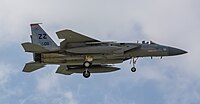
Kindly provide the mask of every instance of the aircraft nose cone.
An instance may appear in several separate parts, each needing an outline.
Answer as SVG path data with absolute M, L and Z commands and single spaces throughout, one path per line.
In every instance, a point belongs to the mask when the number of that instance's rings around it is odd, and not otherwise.
M 174 48 L 170 47 L 168 53 L 168 54 L 172 56 L 175 55 L 179 55 L 187 53 L 188 52 L 177 48 Z

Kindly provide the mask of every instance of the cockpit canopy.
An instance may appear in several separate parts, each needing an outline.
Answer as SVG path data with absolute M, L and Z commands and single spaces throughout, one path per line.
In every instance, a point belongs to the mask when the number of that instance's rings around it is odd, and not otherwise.
M 142 41 L 142 44 L 157 44 L 155 42 L 151 41 Z

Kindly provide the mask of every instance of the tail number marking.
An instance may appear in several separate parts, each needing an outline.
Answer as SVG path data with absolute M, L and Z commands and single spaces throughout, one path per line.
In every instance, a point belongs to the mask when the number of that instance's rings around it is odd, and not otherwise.
M 42 42 L 40 43 L 42 46 L 46 46 L 51 44 L 48 42 Z

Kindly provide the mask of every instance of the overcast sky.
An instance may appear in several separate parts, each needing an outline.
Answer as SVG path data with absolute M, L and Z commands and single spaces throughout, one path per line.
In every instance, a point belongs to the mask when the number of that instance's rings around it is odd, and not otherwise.
M 14 0 L 0 0 L 0 76 L 0 103 L 3 104 L 89 104 L 141 104 L 199 104 L 200 100 L 200 85 L 199 54 L 200 50 L 199 46 L 200 32 L 200 1 L 196 0 Z M 60 41 L 55 34 L 57 30 L 70 29 L 104 41 L 137 42 L 135 41 L 150 40 L 165 45 L 173 46 L 190 52 L 184 55 L 171 57 L 164 57 L 163 59 L 155 58 L 143 58 L 138 60 L 137 65 L 137 73 L 131 73 L 129 61 L 116 65 L 122 69 L 116 72 L 100 74 L 92 74 L 89 79 L 83 78 L 82 74 L 75 74 L 68 76 L 57 74 L 55 72 L 58 66 L 48 66 L 42 69 L 32 73 L 23 73 L 22 71 L 24 64 L 32 60 L 32 55 L 24 52 L 21 43 L 30 41 L 30 23 L 43 23 L 42 26 L 55 41 L 58 45 Z

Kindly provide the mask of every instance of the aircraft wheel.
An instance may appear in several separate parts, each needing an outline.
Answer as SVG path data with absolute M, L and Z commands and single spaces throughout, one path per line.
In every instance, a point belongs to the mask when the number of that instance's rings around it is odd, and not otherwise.
M 132 67 L 131 70 L 132 72 L 136 72 L 136 68 L 134 67 Z
M 83 75 L 85 78 L 89 78 L 90 76 L 90 72 L 89 71 L 85 71 L 84 70 Z
M 88 61 L 85 61 L 83 64 L 84 66 L 88 68 L 89 67 L 93 64 L 92 63 Z

